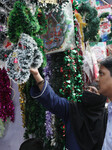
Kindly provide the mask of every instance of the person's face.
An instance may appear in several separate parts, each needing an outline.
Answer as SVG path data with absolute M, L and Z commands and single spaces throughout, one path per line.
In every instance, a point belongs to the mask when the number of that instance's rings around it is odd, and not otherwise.
M 111 98 L 112 98 L 112 76 L 110 75 L 110 71 L 105 67 L 101 65 L 99 71 L 99 76 L 96 80 L 97 84 L 98 82 L 99 89 L 98 89 L 100 94 L 104 94 L 103 95 L 108 97 Z

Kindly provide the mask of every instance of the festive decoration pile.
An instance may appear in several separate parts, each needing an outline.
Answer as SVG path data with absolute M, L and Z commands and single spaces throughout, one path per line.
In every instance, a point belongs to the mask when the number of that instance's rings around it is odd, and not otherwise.
M 34 67 L 39 68 L 41 65 L 43 60 L 42 59 L 42 55 L 37 46 L 37 44 L 33 39 L 33 38 L 26 34 L 22 33 L 19 42 L 18 40 L 18 44 L 16 48 L 8 57 L 6 64 L 7 72 L 11 80 L 12 79 L 14 82 L 18 82 L 16 83 L 21 84 L 27 81 L 30 75 L 30 67 Z

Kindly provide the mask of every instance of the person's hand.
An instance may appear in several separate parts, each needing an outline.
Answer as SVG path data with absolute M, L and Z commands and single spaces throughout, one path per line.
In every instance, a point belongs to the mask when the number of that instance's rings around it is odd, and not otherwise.
M 35 76 L 39 74 L 39 72 L 37 68 L 30 68 L 30 72 Z

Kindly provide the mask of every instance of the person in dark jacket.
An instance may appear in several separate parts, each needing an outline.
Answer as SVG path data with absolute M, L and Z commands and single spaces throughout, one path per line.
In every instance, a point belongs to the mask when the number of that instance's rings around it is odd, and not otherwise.
M 39 102 L 48 110 L 56 115 L 62 119 L 65 124 L 66 134 L 66 150 L 101 150 L 103 143 L 106 128 L 107 112 L 105 108 L 106 97 L 101 94 L 97 93 L 99 92 L 93 92 L 93 90 L 84 91 L 81 100 L 81 102 L 69 102 L 66 98 L 60 97 L 56 94 L 48 83 L 48 82 L 43 79 L 39 72 L 36 68 L 31 68 L 30 70 L 34 77 L 36 81 L 36 85 L 32 87 L 30 93 L 33 98 Z

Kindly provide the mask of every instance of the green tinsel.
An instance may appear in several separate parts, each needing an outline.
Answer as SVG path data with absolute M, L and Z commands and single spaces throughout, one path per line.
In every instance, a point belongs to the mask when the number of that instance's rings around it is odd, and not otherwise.
M 43 42 L 39 37 L 38 39 L 37 34 L 45 34 L 47 31 L 47 26 L 48 22 L 42 9 L 39 9 L 37 6 L 36 12 L 34 16 L 32 15 L 29 8 L 27 8 L 26 4 L 23 2 L 18 1 L 16 2 L 15 2 L 13 10 L 10 12 L 8 22 L 8 32 L 9 38 L 13 43 L 17 43 L 21 33 L 26 33 L 33 37 L 34 40 L 36 41 L 39 48 L 43 55 L 43 62 L 42 67 L 45 67 L 47 63 L 46 61 L 46 57 L 45 55 Z
M 87 26 L 83 29 L 84 33 L 84 42 L 89 41 L 87 40 L 92 41 L 96 41 L 97 39 L 97 37 L 96 37 L 98 33 L 100 20 L 98 16 L 97 18 L 97 12 L 96 8 L 92 7 L 91 7 L 89 3 L 82 3 L 79 7 L 78 11 L 81 15 L 87 24 Z
M 40 26 L 38 20 L 31 14 L 30 9 L 26 7 L 25 3 L 23 3 L 19 1 L 18 1 L 16 2 L 15 2 L 13 10 L 10 12 L 8 20 L 8 33 L 10 41 L 14 43 L 18 43 L 17 42 L 19 38 L 21 33 L 25 33 L 30 35 L 31 37 L 34 34 L 38 33 L 38 32 L 40 28 Z
M 40 29 L 38 33 L 40 35 L 41 34 L 45 34 L 47 32 L 48 28 L 48 21 L 43 10 L 44 9 L 40 9 L 37 7 L 36 11 L 35 16 L 38 20 L 39 21 Z
M 63 79 L 64 81 L 62 74 L 62 72 L 60 72 L 61 65 L 62 67 L 64 64 L 64 56 L 65 56 L 64 52 L 60 52 L 58 53 L 50 54 L 50 57 L 51 61 L 49 65 L 49 69 L 51 72 L 51 77 L 50 75 L 49 79 L 50 77 L 49 82 L 53 88 L 56 93 L 60 96 L 62 96 L 62 95 L 59 90 L 59 88 L 63 87 L 62 86 L 63 81 L 64 83 Z M 55 140 L 56 144 L 53 148 L 52 146 L 53 149 L 51 150 L 62 150 L 65 145 L 65 136 L 62 135 L 64 135 L 63 132 L 64 131 L 62 127 L 63 127 L 64 124 L 63 124 L 62 120 L 56 117 L 55 120 L 55 126 L 56 130 L 55 135 Z
M 100 20 L 102 18 L 106 18 L 109 14 L 109 12 L 105 12 L 103 13 L 99 16 Z
M 33 84 L 35 84 L 35 81 L 33 77 L 31 75 L 29 80 L 25 85 L 24 91 L 23 91 L 26 97 L 25 110 L 25 129 L 26 127 L 25 133 L 24 135 L 25 139 L 29 138 L 30 135 L 32 135 L 37 138 L 44 139 L 45 137 L 45 128 L 44 124 L 45 120 L 45 109 L 37 102 L 33 99 L 31 98 L 30 93 L 30 89 Z

